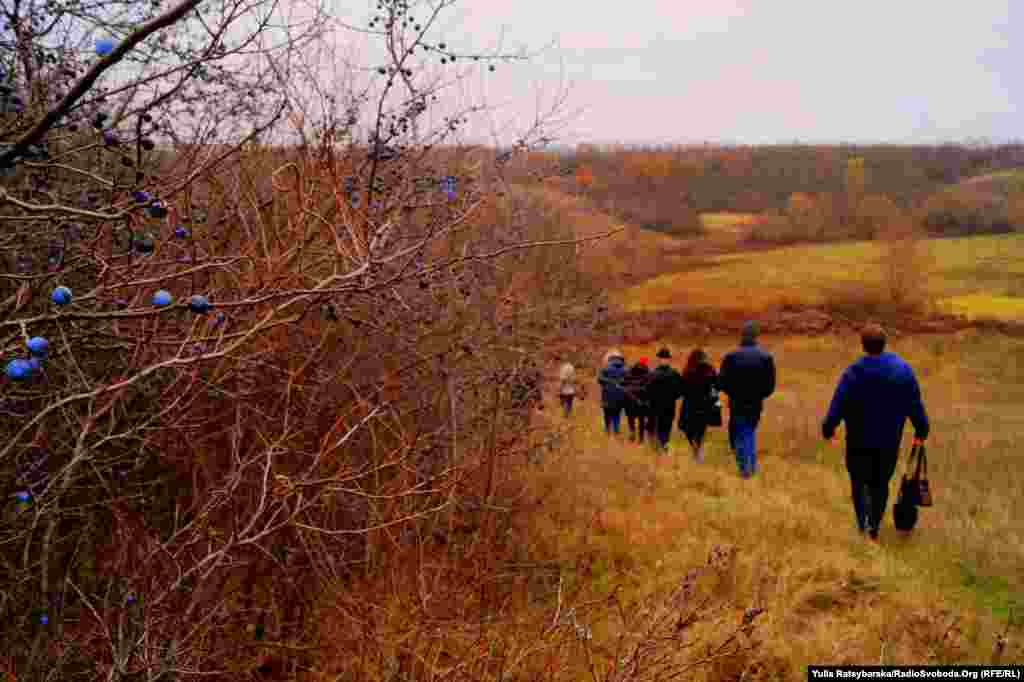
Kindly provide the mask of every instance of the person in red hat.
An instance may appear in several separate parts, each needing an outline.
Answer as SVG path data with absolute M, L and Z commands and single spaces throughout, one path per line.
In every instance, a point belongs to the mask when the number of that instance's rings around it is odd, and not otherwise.
M 631 441 L 643 442 L 645 431 L 653 432 L 649 418 L 649 406 L 646 393 L 647 385 L 650 379 L 650 371 L 647 357 L 641 357 L 635 365 L 627 372 L 623 382 L 623 388 L 626 394 L 625 408 Z

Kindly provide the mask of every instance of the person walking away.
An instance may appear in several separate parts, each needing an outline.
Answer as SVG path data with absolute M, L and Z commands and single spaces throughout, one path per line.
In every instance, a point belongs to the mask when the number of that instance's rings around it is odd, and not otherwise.
M 625 358 L 619 350 L 612 349 L 605 356 L 606 365 L 599 373 L 598 382 L 602 390 L 602 405 L 604 417 L 605 433 L 620 434 L 621 416 L 625 401 L 625 395 L 622 384 L 625 376 Z
M 647 357 L 641 357 L 635 365 L 627 372 L 623 382 L 623 387 L 627 398 L 625 408 L 630 435 L 629 439 L 643 444 L 645 433 L 648 429 L 647 423 L 649 411 L 648 398 L 645 392 L 651 375 Z
M 565 417 L 567 418 L 571 416 L 574 401 L 580 388 L 577 383 L 575 368 L 570 362 L 566 361 L 561 366 L 559 372 L 559 395 Z M 579 398 L 583 398 L 582 393 Z
M 693 451 L 694 460 L 701 464 L 704 460 L 703 453 L 703 442 L 717 398 L 717 374 L 706 352 L 701 347 L 690 352 L 683 374 L 684 392 L 682 406 L 680 411 L 679 428 L 685 435 Z
M 851 482 L 853 504 L 859 529 L 876 542 L 887 505 L 890 481 L 895 470 L 906 420 L 910 419 L 915 432 L 915 443 L 923 443 L 929 434 L 930 425 L 917 379 L 910 365 L 895 353 L 885 351 L 886 335 L 879 325 L 869 325 L 862 331 L 861 342 L 865 355 L 848 367 L 841 375 L 822 426 L 822 435 L 827 440 L 831 440 L 838 425 L 845 421 L 846 441 L 846 463 Z
M 745 480 L 758 472 L 756 452 L 756 432 L 762 414 L 764 401 L 774 393 L 776 384 L 776 370 L 773 356 L 758 345 L 759 325 L 754 321 L 749 321 L 743 325 L 740 347 L 726 355 L 719 370 L 718 385 L 720 390 L 728 396 L 729 416 L 728 430 L 730 447 L 735 454 L 740 474 Z
M 647 388 L 647 395 L 650 407 L 650 418 L 654 420 L 657 441 L 654 446 L 662 452 L 667 452 L 675 416 L 676 401 L 683 395 L 683 380 L 681 375 L 668 363 L 672 356 L 667 348 L 661 348 L 656 356 L 663 361 L 653 370 L 650 382 Z

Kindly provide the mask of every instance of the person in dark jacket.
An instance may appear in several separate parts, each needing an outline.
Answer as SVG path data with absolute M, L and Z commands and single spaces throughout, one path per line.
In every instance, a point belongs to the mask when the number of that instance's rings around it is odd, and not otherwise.
M 647 388 L 647 395 L 650 407 L 650 416 L 654 420 L 657 439 L 656 446 L 663 452 L 667 452 L 673 424 L 675 417 L 675 408 L 676 402 L 684 393 L 683 380 L 681 375 L 667 361 L 672 358 L 668 348 L 662 348 L 656 356 L 663 361 L 653 372 Z
M 637 440 L 638 442 L 643 443 L 645 432 L 649 430 L 648 423 L 649 406 L 646 391 L 651 374 L 646 357 L 641 357 L 637 363 L 627 372 L 623 382 L 623 386 L 626 396 L 625 409 L 631 441 Z
M 915 442 L 923 442 L 929 435 L 930 426 L 917 379 L 911 367 L 895 353 L 885 351 L 886 337 L 883 329 L 877 325 L 870 325 L 862 331 L 862 346 L 866 354 L 843 371 L 822 426 L 824 439 L 831 440 L 838 425 L 845 421 L 846 439 L 846 463 L 851 482 L 853 503 L 858 527 L 876 542 L 888 500 L 889 484 L 895 470 L 905 423 L 909 417 L 915 431 Z
M 759 325 L 751 320 L 743 325 L 740 347 L 726 355 L 720 368 L 718 381 L 719 389 L 728 396 L 729 414 L 728 430 L 730 447 L 734 451 L 741 477 L 751 478 L 758 470 L 756 455 L 756 432 L 763 409 L 764 400 L 774 393 L 776 384 L 776 371 L 773 356 L 757 344 Z
M 622 384 L 626 374 L 624 357 L 620 351 L 613 349 L 605 355 L 606 365 L 599 373 L 598 381 L 602 390 L 602 406 L 604 415 L 605 433 L 620 434 L 621 415 L 625 405 L 626 397 Z
M 703 442 L 710 420 L 710 415 L 717 401 L 717 372 L 711 364 L 707 353 L 700 347 L 690 353 L 682 376 L 685 389 L 678 427 L 685 435 L 692 449 L 695 461 L 703 463 Z

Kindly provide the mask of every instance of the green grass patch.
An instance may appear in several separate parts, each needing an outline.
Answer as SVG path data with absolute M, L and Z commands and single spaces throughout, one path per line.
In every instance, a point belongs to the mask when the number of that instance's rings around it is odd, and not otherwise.
M 1005 577 L 997 575 L 987 575 L 980 571 L 970 560 L 964 560 L 959 563 L 962 586 L 974 595 L 978 608 L 988 610 L 995 618 L 1005 621 L 1012 618 L 1012 625 L 1024 625 L 1024 592 L 1017 591 Z

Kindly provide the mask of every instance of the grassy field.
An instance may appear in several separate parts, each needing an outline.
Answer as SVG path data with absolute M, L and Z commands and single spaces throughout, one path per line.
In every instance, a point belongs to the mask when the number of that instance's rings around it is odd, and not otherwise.
M 721 255 L 705 261 L 695 261 L 692 268 L 654 278 L 622 292 L 617 300 L 628 310 L 651 310 L 680 307 L 709 308 L 755 312 L 786 304 L 822 304 L 837 290 L 878 286 L 882 279 L 883 246 L 873 241 L 783 248 L 767 251 Z M 1014 319 L 1024 319 L 1024 234 L 933 240 L 925 243 L 933 267 L 928 279 L 928 289 L 938 307 L 973 316 Z
M 1024 170 L 1016 169 L 1012 169 L 970 178 L 959 183 L 960 185 L 973 187 L 979 189 L 985 189 L 998 192 L 1005 195 L 1014 187 L 1019 186 L 1019 183 L 1024 182 Z
M 741 232 L 743 228 L 753 224 L 758 220 L 757 214 L 747 213 L 707 212 L 701 214 L 700 218 L 705 228 L 712 232 L 716 231 L 737 232 Z
M 705 231 L 704 241 L 715 245 L 727 247 L 731 250 L 743 241 L 749 236 L 751 228 L 759 219 L 759 215 L 752 213 L 707 212 L 701 214 L 700 218 Z
M 693 674 L 696 679 L 752 679 L 806 679 L 807 664 L 915 664 L 991 661 L 995 636 L 1012 618 L 1024 626 L 1024 476 L 1017 460 L 1015 437 L 1021 430 L 1024 399 L 1024 342 L 967 331 L 955 337 L 901 340 L 892 347 L 915 366 L 934 428 L 928 452 L 937 506 L 922 511 L 918 528 L 907 538 L 893 529 L 889 511 L 878 547 L 856 535 L 841 447 L 821 441 L 819 425 L 839 373 L 859 352 L 851 339 L 822 338 L 765 339 L 779 367 L 779 388 L 768 404 L 759 434 L 760 476 L 748 482 L 739 478 L 722 429 L 712 429 L 704 464 L 695 464 L 676 432 L 670 457 L 659 459 L 648 449 L 601 433 L 597 399 L 581 402 L 564 456 L 548 461 L 542 473 L 559 492 L 536 522 L 542 549 L 571 565 L 586 566 L 569 577 L 596 597 L 616 591 L 619 600 L 630 605 L 670 591 L 693 568 L 704 564 L 713 546 L 735 548 L 734 566 L 711 589 L 715 597 L 729 599 L 734 614 L 693 636 L 710 639 L 734 626 L 744 609 L 755 605 L 765 610 L 751 639 L 757 650 Z M 592 617 L 593 651 L 613 650 L 624 627 L 609 615 Z M 717 362 L 734 341 L 724 339 L 708 348 Z M 653 347 L 623 349 L 629 359 L 654 354 Z M 1021 660 L 1024 650 L 1014 642 L 1002 660 Z M 680 365 L 688 343 L 668 343 Z M 596 661 L 592 651 L 575 663 L 581 672 Z M 692 660 L 703 648 L 675 652 L 677 660 Z

